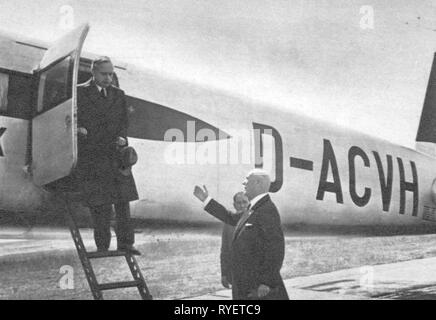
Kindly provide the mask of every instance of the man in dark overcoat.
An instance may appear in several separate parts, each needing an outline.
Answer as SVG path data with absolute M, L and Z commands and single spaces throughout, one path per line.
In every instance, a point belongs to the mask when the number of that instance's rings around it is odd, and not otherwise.
M 261 299 L 285 300 L 289 298 L 280 273 L 284 258 L 285 244 L 279 213 L 268 193 L 271 184 L 269 176 L 264 170 L 256 169 L 249 173 L 244 183 L 246 195 L 250 201 L 248 209 L 239 219 L 233 215 L 223 206 L 209 196 L 207 189 L 196 186 L 194 190 L 194 195 L 205 204 L 204 208 L 207 212 L 225 223 L 236 226 L 233 237 L 231 252 L 232 256 L 232 295 L 234 300 Z
M 233 237 L 235 226 L 228 224 L 224 223 L 222 234 L 221 247 L 220 257 L 221 273 L 221 281 L 222 285 L 226 288 L 230 288 L 232 282 L 231 263 L 232 259 L 231 254 L 231 249 Z M 233 205 L 236 211 L 231 213 L 237 216 L 233 219 L 239 219 L 247 208 L 249 204 L 248 198 L 245 196 L 244 192 L 241 191 L 236 193 L 233 197 Z
M 127 134 L 128 121 L 125 95 L 122 90 L 113 85 L 114 69 L 112 62 L 108 57 L 101 57 L 93 61 L 92 68 L 93 77 L 87 82 L 77 86 L 78 102 L 78 163 L 76 172 L 79 188 L 83 195 L 86 204 L 90 209 L 94 222 L 94 237 L 98 251 L 108 251 L 111 242 L 110 221 L 113 206 L 115 207 L 116 223 L 116 230 L 118 250 L 127 251 L 133 254 L 141 254 L 133 247 L 134 241 L 134 234 L 130 219 L 130 209 L 129 202 L 138 199 L 138 195 L 134 179 L 131 170 L 121 169 L 119 158 L 120 150 L 128 145 Z

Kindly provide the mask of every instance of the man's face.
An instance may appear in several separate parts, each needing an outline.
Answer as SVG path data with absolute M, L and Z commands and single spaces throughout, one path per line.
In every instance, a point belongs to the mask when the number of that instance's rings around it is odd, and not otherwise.
M 249 200 L 251 200 L 258 195 L 257 187 L 258 183 L 258 182 L 254 175 L 251 175 L 247 177 L 243 183 L 245 190 L 245 194 Z
M 246 210 L 249 204 L 249 200 L 248 199 L 243 193 L 236 195 L 233 205 L 237 212 L 240 212 Z
M 104 62 L 97 66 L 96 67 L 93 71 L 94 81 L 95 79 L 96 84 L 103 88 L 106 88 L 110 86 L 112 82 L 113 78 L 114 69 L 112 63 L 108 62 Z

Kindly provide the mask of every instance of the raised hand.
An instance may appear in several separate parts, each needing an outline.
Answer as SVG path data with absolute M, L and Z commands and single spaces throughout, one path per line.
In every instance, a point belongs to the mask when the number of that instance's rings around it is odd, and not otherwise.
M 200 187 L 196 185 L 193 192 L 194 196 L 198 198 L 200 201 L 204 202 L 207 198 L 209 194 L 207 189 L 205 185 L 203 185 L 204 190 Z

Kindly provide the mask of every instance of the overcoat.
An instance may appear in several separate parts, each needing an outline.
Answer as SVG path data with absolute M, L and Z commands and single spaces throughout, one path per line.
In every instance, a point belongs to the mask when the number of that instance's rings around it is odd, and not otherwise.
M 83 84 L 78 85 L 77 90 L 78 97 L 77 101 L 78 107 L 78 126 L 87 129 L 87 135 L 78 135 L 78 161 L 74 175 L 77 184 L 87 205 L 96 206 L 136 200 L 138 196 L 133 174 L 124 175 L 120 172 L 117 157 L 117 148 L 116 141 L 119 136 L 127 139 L 128 115 L 124 91 L 114 86 L 107 87 L 107 96 L 103 97 L 94 82 L 91 80 Z

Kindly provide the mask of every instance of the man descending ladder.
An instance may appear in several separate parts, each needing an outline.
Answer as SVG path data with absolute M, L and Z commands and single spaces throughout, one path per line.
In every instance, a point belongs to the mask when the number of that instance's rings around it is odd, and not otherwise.
M 85 247 L 78 227 L 68 194 L 63 193 L 61 196 L 64 200 L 66 204 L 66 209 L 65 213 L 69 228 L 78 253 L 81 262 L 88 282 L 95 300 L 103 300 L 103 296 L 102 291 L 123 288 L 136 287 L 143 300 L 151 300 L 152 296 L 148 289 L 137 262 L 131 252 L 125 251 L 87 252 Z M 90 260 L 93 259 L 115 257 L 121 257 L 124 256 L 134 280 L 100 284 L 98 282 Z

